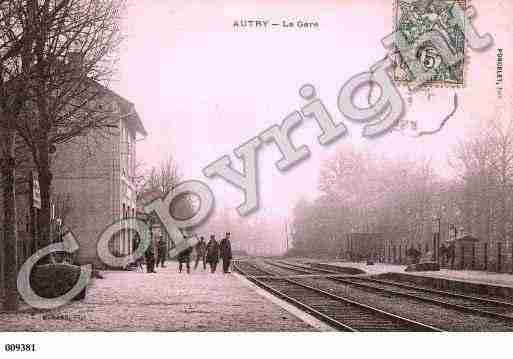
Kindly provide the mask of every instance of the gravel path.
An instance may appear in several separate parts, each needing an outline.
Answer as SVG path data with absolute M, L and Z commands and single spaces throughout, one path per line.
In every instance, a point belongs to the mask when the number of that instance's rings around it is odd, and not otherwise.
M 212 274 L 199 270 L 189 275 L 176 273 L 176 263 L 170 263 L 166 269 L 159 268 L 157 275 L 138 272 L 102 272 L 106 279 L 96 279 L 88 290 L 86 299 L 49 312 L 27 311 L 15 314 L 0 313 L 0 331 L 314 331 L 315 329 L 261 296 L 234 276 L 220 273 Z

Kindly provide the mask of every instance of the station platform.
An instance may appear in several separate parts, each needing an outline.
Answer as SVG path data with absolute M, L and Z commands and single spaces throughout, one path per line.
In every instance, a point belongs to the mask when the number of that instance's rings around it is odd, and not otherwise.
M 210 273 L 202 269 L 192 270 L 190 274 L 178 273 L 176 262 L 168 262 L 166 268 L 157 268 L 157 274 L 129 271 L 102 271 L 103 279 L 94 279 L 87 291 L 86 298 L 81 301 L 73 302 L 58 309 L 43 312 L 36 310 L 21 311 L 15 314 L 0 312 L 0 332 L 7 331 L 245 331 L 318 331 L 323 330 L 322 326 L 316 327 L 314 322 L 310 322 L 299 313 L 294 313 L 294 308 L 287 308 L 285 303 L 278 303 L 244 278 L 236 274 Z
M 322 263 L 344 267 L 350 267 L 360 269 L 371 275 L 376 275 L 386 273 L 406 273 L 410 275 L 420 276 L 450 280 L 455 281 L 460 281 L 493 286 L 499 286 L 513 288 L 513 274 L 499 273 L 470 270 L 454 270 L 442 268 L 438 271 L 406 272 L 403 270 L 407 267 L 404 265 L 397 265 L 381 263 L 376 263 L 373 265 L 368 265 L 364 262 L 349 262 L 331 261 Z

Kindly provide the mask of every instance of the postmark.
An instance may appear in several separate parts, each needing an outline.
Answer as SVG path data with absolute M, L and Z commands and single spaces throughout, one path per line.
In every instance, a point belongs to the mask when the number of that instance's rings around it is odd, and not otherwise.
M 469 60 L 465 38 L 466 29 L 456 24 L 466 24 L 466 19 L 456 19 L 459 13 L 455 8 L 466 9 L 470 0 L 394 0 L 394 32 L 398 41 L 404 41 L 411 45 L 422 42 L 416 49 L 414 56 L 415 60 L 420 64 L 420 71 L 429 72 L 433 74 L 428 81 L 422 81 L 422 87 L 447 87 L 452 88 L 465 86 L 465 68 Z M 410 85 L 416 81 L 419 69 L 414 69 L 401 53 L 397 52 L 395 56 L 393 75 L 394 81 L 399 85 Z M 447 62 L 447 57 L 440 52 L 440 45 L 442 41 L 453 58 L 457 57 L 458 61 Z M 436 33 L 436 38 L 431 35 Z

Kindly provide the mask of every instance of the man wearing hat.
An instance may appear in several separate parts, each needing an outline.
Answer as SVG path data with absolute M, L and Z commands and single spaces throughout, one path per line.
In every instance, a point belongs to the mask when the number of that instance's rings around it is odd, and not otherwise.
M 166 268 L 164 264 L 166 259 L 167 244 L 166 241 L 162 235 L 161 235 L 157 244 L 157 256 L 156 267 L 160 266 L 158 265 L 160 264 L 162 268 Z
M 145 259 L 148 273 L 156 273 L 155 268 L 155 261 L 154 246 L 154 242 L 150 243 L 145 253 Z
M 229 273 L 229 270 L 232 257 L 232 253 L 230 239 L 230 232 L 226 232 L 226 237 L 221 240 L 220 245 L 220 257 L 222 258 L 223 264 L 223 272 L 225 273 Z
M 215 238 L 215 235 L 212 234 L 208 243 L 206 249 L 206 262 L 209 263 L 211 269 L 211 273 L 215 273 L 217 265 L 219 258 L 219 245 Z
M 201 260 L 203 264 L 203 270 L 206 270 L 205 251 L 206 253 L 206 244 L 203 236 L 201 236 L 199 242 L 195 245 L 196 259 L 194 269 L 196 270 L 200 261 Z
M 190 273 L 190 258 L 193 248 L 192 246 L 184 250 L 178 254 L 177 259 L 179 263 L 179 268 L 178 268 L 180 273 L 182 272 L 183 264 L 184 262 L 186 265 L 186 270 L 189 275 Z

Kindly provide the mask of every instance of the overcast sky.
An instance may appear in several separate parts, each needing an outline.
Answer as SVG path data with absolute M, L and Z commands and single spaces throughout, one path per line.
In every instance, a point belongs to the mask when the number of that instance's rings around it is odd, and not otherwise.
M 138 0 L 130 7 L 125 26 L 128 37 L 121 54 L 119 77 L 113 88 L 134 103 L 149 133 L 148 137 L 138 144 L 138 156 L 149 165 L 154 165 L 171 153 L 177 159 L 186 178 L 205 180 L 214 191 L 218 206 L 236 207 L 243 201 L 242 193 L 220 179 L 206 179 L 201 172 L 203 168 L 223 155 L 231 154 L 233 163 L 240 164 L 231 151 L 307 103 L 297 95 L 302 84 L 311 83 L 337 122 L 344 121 L 351 133 L 326 148 L 316 142 L 320 131 L 314 121 L 308 119 L 292 135 L 295 145 L 308 145 L 312 156 L 286 173 L 277 172 L 274 163 L 281 156 L 273 145 L 263 146 L 259 154 L 260 182 L 260 204 L 270 213 L 286 214 L 300 196 L 315 197 L 320 163 L 346 144 L 396 157 L 430 157 L 441 175 L 449 176 L 446 157 L 457 140 L 475 130 L 480 120 L 495 116 L 498 106 L 495 83 L 497 47 L 505 48 L 505 76 L 510 80 L 503 96 L 511 98 L 513 82 L 511 76 L 513 45 L 512 29 L 507 27 L 513 8 L 513 0 L 472 0 L 479 16 L 474 22 L 481 33 L 489 32 L 495 37 L 495 45 L 485 53 L 470 52 L 467 67 L 466 89 L 434 89 L 430 102 L 424 94 L 415 95 L 405 117 L 418 120 L 421 127 L 432 128 L 452 109 L 452 95 L 457 92 L 460 100 L 458 112 L 436 136 L 414 139 L 396 132 L 375 140 L 361 139 L 361 125 L 349 122 L 337 111 L 336 100 L 341 86 L 353 75 L 367 70 L 386 54 L 379 40 L 393 31 L 393 0 L 323 1 L 210 0 L 206 1 Z M 236 29 L 232 23 L 241 20 L 295 21 L 301 19 L 319 22 L 319 29 Z

